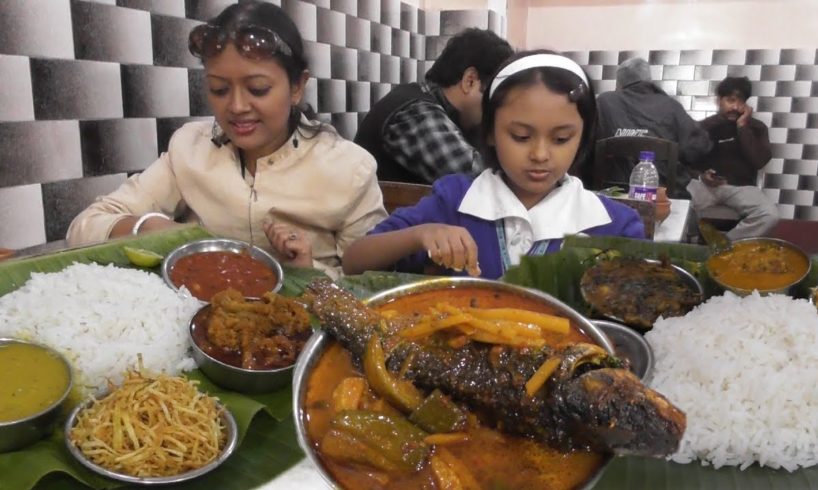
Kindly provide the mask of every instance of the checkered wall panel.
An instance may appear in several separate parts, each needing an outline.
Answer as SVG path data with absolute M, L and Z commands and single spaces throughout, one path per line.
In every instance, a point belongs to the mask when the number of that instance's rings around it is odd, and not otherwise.
M 701 120 L 717 111 L 715 87 L 726 76 L 746 76 L 752 81 L 753 95 L 749 102 L 755 108 L 754 116 L 769 126 L 773 157 L 763 171 L 763 185 L 765 193 L 778 203 L 781 218 L 818 220 L 818 52 L 814 49 L 714 50 L 606 51 L 575 51 L 568 54 L 587 69 L 597 94 L 614 89 L 616 65 L 632 56 L 641 56 L 650 62 L 652 76 L 664 90 L 677 99 L 694 119 Z
M 166 148 L 171 134 L 187 121 L 211 119 L 204 88 L 204 73 L 199 61 L 188 53 L 187 35 L 194 26 L 216 15 L 234 0 L 1 0 L 0 5 L 0 143 L 0 247 L 21 248 L 63 238 L 71 219 L 97 196 L 114 190 L 130 174 L 143 170 Z M 343 136 L 353 137 L 364 114 L 396 84 L 421 79 L 450 36 L 467 26 L 488 27 L 504 36 L 503 17 L 488 11 L 425 11 L 397 0 L 274 0 L 294 19 L 304 37 L 312 75 L 305 96 L 323 119 L 335 125 Z

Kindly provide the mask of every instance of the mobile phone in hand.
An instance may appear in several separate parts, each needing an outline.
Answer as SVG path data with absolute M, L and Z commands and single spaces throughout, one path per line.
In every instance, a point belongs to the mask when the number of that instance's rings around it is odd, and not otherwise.
M 727 181 L 726 177 L 718 173 L 714 170 L 709 170 L 704 173 L 706 174 L 709 181 L 714 182 L 721 182 L 726 183 Z

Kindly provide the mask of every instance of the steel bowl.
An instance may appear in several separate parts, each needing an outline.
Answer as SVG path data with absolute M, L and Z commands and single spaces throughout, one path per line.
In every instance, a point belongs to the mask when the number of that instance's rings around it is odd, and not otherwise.
M 704 301 L 704 288 L 698 279 L 689 272 L 683 268 L 674 264 L 669 264 L 689 288 L 698 293 L 700 301 Z M 597 308 L 590 299 L 587 294 L 585 288 L 580 287 L 580 292 L 584 301 L 593 308 L 594 312 L 607 319 L 623 324 L 627 324 L 623 319 L 611 314 L 604 313 Z M 654 259 L 641 259 L 646 262 L 658 264 L 662 262 Z
M 276 273 L 278 280 L 271 292 L 277 292 L 283 286 L 284 276 L 282 265 L 269 253 L 262 249 L 239 240 L 220 238 L 199 240 L 182 245 L 166 256 L 161 265 L 161 274 L 166 284 L 174 290 L 178 290 L 178 286 L 171 281 L 170 272 L 177 261 L 183 257 L 196 253 L 207 252 L 223 252 L 242 253 L 247 252 L 252 257 L 264 263 Z
M 708 272 L 715 283 L 721 288 L 732 292 L 740 296 L 746 296 L 750 294 L 754 291 L 758 291 L 760 295 L 775 294 L 788 294 L 792 288 L 801 282 L 810 272 L 812 263 L 809 256 L 798 246 L 788 241 L 776 238 L 758 237 L 737 240 L 732 242 L 733 245 L 752 242 L 777 244 L 790 249 L 794 251 L 802 257 L 807 263 L 807 267 L 803 274 L 796 280 L 789 283 L 781 287 L 772 289 L 747 289 L 731 286 L 725 283 L 710 273 L 709 261 L 706 265 Z
M 33 345 L 47 352 L 60 360 L 68 373 L 68 382 L 61 396 L 47 408 L 20 419 L 3 422 L 0 422 L 0 453 L 17 450 L 32 444 L 51 432 L 56 426 L 66 400 L 73 386 L 73 379 L 71 367 L 66 358 L 54 350 L 41 344 L 8 338 L 0 338 L 0 346 L 15 343 Z
M 267 393 L 286 386 L 291 383 L 295 364 L 280 368 L 265 370 L 256 370 L 246 369 L 231 365 L 214 358 L 203 350 L 196 342 L 193 335 L 195 329 L 204 327 L 209 317 L 212 308 L 210 304 L 205 304 L 192 318 L 189 324 L 189 338 L 192 349 L 192 355 L 199 369 L 214 383 L 224 388 L 247 394 Z
M 592 323 L 602 331 L 612 342 L 617 357 L 626 359 L 630 365 L 630 370 L 642 380 L 646 384 L 650 382 L 655 361 L 653 351 L 649 344 L 640 333 L 622 324 L 605 320 L 592 320 Z
M 480 288 L 506 292 L 534 299 L 554 308 L 557 313 L 568 318 L 595 342 L 608 352 L 614 354 L 613 345 L 604 332 L 587 319 L 561 301 L 546 293 L 532 289 L 491 280 L 466 277 L 447 277 L 424 280 L 390 289 L 374 295 L 364 301 L 369 307 L 378 307 L 397 298 L 426 291 L 450 289 L 459 287 Z M 306 426 L 306 416 L 305 403 L 310 375 L 324 352 L 335 341 L 326 331 L 318 331 L 310 339 L 305 346 L 296 364 L 293 380 L 293 410 L 299 445 L 331 488 L 338 488 L 334 479 L 325 468 L 310 441 Z M 589 478 L 580 490 L 590 490 L 600 478 L 610 459 L 609 457 Z
M 231 412 L 225 406 L 222 412 L 222 421 L 227 431 L 227 437 L 224 448 L 216 458 L 202 467 L 176 475 L 159 477 L 142 477 L 134 476 L 109 470 L 90 461 L 70 440 L 68 435 L 75 424 L 79 413 L 94 400 L 90 399 L 73 409 L 64 425 L 66 447 L 72 456 L 85 467 L 98 474 L 111 479 L 133 484 L 144 485 L 163 485 L 184 482 L 201 476 L 215 469 L 224 463 L 237 447 L 239 433 L 236 421 Z

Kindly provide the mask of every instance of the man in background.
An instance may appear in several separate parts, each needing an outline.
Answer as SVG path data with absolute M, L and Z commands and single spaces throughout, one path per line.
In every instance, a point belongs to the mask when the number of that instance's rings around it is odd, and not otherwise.
M 378 161 L 377 175 L 380 180 L 430 184 L 443 175 L 454 173 L 478 173 L 483 170 L 482 160 L 470 140 L 480 123 L 482 114 L 481 105 L 482 92 L 486 89 L 490 78 L 504 60 L 513 53 L 511 46 L 492 31 L 470 28 L 454 36 L 426 74 L 424 82 L 399 85 L 374 105 L 360 125 L 354 141 L 369 151 Z
M 698 161 L 710 150 L 712 145 L 707 135 L 687 113 L 680 103 L 671 97 L 652 81 L 647 61 L 641 58 L 631 58 L 620 64 L 616 72 L 616 89 L 599 95 L 597 101 L 598 113 L 597 139 L 622 136 L 649 136 L 673 141 L 678 144 L 679 165 L 676 170 L 676 195 L 670 197 L 687 197 L 684 190 L 691 179 L 691 175 L 686 166 Z M 628 175 L 615 175 L 615 180 L 627 182 L 638 155 L 633 155 L 632 165 L 623 167 L 622 173 Z M 668 169 L 662 167 L 661 162 L 657 162 L 657 169 L 663 183 L 667 186 Z
M 710 207 L 718 205 L 730 207 L 740 215 L 741 221 L 726 235 L 732 240 L 763 235 L 774 227 L 779 219 L 776 205 L 757 185 L 758 171 L 766 165 L 771 157 L 771 152 L 767 126 L 762 122 L 752 117 L 753 108 L 746 103 L 751 94 L 751 84 L 747 77 L 726 77 L 717 87 L 718 113 L 701 121 L 700 125 L 707 132 L 714 143 L 713 149 L 698 166 L 703 170 L 698 179 L 690 182 L 688 189 L 692 197 L 692 205 L 697 214 Z

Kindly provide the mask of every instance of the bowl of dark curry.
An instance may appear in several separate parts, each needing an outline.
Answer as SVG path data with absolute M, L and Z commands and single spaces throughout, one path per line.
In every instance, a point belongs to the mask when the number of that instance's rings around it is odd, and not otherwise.
M 312 332 L 309 316 L 304 307 L 294 300 L 271 292 L 264 293 L 260 298 L 248 298 L 233 288 L 214 294 L 210 303 L 202 307 L 191 320 L 189 328 L 194 360 L 205 375 L 219 386 L 243 393 L 266 393 L 285 386 L 291 382 L 294 364 Z
M 231 288 L 238 290 L 245 296 L 259 298 L 267 292 L 277 292 L 283 284 L 283 271 L 278 261 L 266 251 L 242 241 L 219 238 L 201 240 L 182 245 L 170 253 L 164 260 L 162 266 L 162 275 L 166 283 L 175 290 L 183 286 L 187 288 L 193 296 L 208 303 L 216 293 Z

